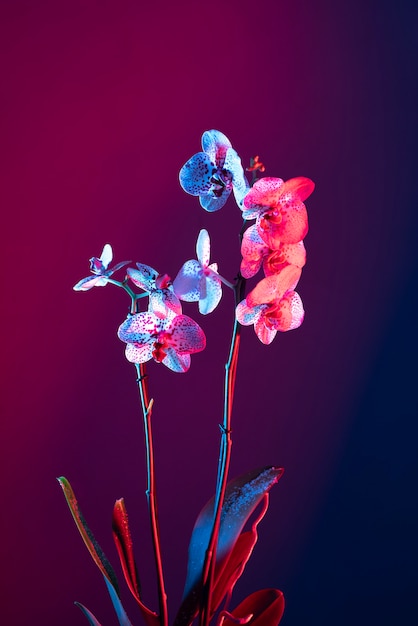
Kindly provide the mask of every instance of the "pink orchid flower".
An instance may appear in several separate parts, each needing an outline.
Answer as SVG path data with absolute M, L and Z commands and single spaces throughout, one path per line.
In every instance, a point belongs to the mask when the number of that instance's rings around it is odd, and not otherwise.
M 90 264 L 90 270 L 94 275 L 82 279 L 72 288 L 77 291 L 86 291 L 95 286 L 104 286 L 107 284 L 108 280 L 113 273 L 131 262 L 127 261 L 119 263 L 112 268 L 108 269 L 113 257 L 113 252 L 110 244 L 105 244 L 100 257 L 93 257 L 89 260 Z
M 181 169 L 179 175 L 180 184 L 184 190 L 191 195 L 198 196 L 202 207 L 209 212 L 216 211 L 223 207 L 232 191 L 240 208 L 244 197 L 250 186 L 245 177 L 239 156 L 233 148 L 228 138 L 222 132 L 215 130 L 205 131 L 202 137 L 202 145 L 203 151 L 192 156 Z
M 236 317 L 241 325 L 254 325 L 255 332 L 262 343 L 268 344 L 272 342 L 278 331 L 283 332 L 294 329 L 300 326 L 304 317 L 304 311 L 300 296 L 294 290 L 299 280 L 302 269 L 288 264 L 279 274 L 269 276 L 261 280 L 257 285 L 236 308 Z
M 308 221 L 306 208 L 303 202 L 314 190 L 314 182 L 304 177 L 293 178 L 285 182 L 279 178 L 266 177 L 258 180 L 244 198 L 243 205 L 243 219 L 257 219 L 256 225 L 261 238 L 272 249 L 278 249 L 280 243 L 293 244 L 302 240 L 308 232 Z
M 288 244 L 280 242 L 278 249 L 272 250 L 264 241 L 261 237 L 255 224 L 247 229 L 244 234 L 241 247 L 242 259 L 240 271 L 243 277 L 248 279 L 254 276 L 259 270 L 262 264 L 265 276 L 276 274 L 289 264 L 301 268 L 306 264 L 306 252 L 303 241 L 292 244 Z
M 173 283 L 174 292 L 181 300 L 189 302 L 198 301 L 200 313 L 205 315 L 213 311 L 218 304 L 222 296 L 221 280 L 218 274 L 218 268 L 216 263 L 209 264 L 210 256 L 210 239 L 207 230 L 202 229 L 199 234 L 196 247 L 197 260 L 190 260 L 185 263 L 180 270 Z
M 127 344 L 125 354 L 128 361 L 135 363 L 143 363 L 152 359 L 159 363 L 162 363 L 175 372 L 186 372 L 190 366 L 190 355 L 201 351 L 205 348 L 206 340 L 204 332 L 194 320 L 185 315 L 179 315 L 173 318 L 161 318 L 152 311 L 148 311 L 129 316 L 118 329 L 118 337 Z
M 154 269 L 148 265 L 137 263 L 137 269 L 128 268 L 127 274 L 131 280 L 135 285 L 149 294 L 149 309 L 159 317 L 163 318 L 168 317 L 172 318 L 182 313 L 182 309 L 180 301 L 174 292 L 170 277 L 166 274 L 161 275 Z

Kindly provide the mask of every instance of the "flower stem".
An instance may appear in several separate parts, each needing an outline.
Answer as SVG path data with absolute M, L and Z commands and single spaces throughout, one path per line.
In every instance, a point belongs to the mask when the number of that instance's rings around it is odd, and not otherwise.
M 168 622 L 167 596 L 165 589 L 162 562 L 156 497 L 154 453 L 151 418 L 153 403 L 153 399 L 149 400 L 149 394 L 145 364 L 136 364 L 137 379 L 144 422 L 144 426 L 146 457 L 147 475 L 147 488 L 146 492 L 148 503 L 152 538 L 157 574 L 157 580 L 159 604 L 159 619 L 161 626 L 167 626 Z
M 224 393 L 224 405 L 223 422 L 220 426 L 221 432 L 220 453 L 219 457 L 217 485 L 214 506 L 214 514 L 212 530 L 206 554 L 202 577 L 202 606 L 200 620 L 201 626 L 208 626 L 211 616 L 211 605 L 216 559 L 217 546 L 220 528 L 222 508 L 224 501 L 229 469 L 232 445 L 231 426 L 232 410 L 239 350 L 241 326 L 235 317 L 228 360 L 225 366 Z M 245 289 L 245 280 L 239 273 L 237 282 L 234 288 L 235 306 L 242 300 Z

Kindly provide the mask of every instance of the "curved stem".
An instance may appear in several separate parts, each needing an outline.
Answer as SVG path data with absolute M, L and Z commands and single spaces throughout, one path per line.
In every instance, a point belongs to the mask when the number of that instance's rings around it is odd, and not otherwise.
M 138 376 L 137 381 L 139 390 L 144 423 L 147 475 L 147 488 L 146 492 L 150 518 L 151 531 L 157 574 L 157 578 L 159 605 L 159 618 L 161 626 L 167 626 L 168 622 L 167 596 L 165 589 L 162 563 L 156 494 L 154 454 L 152 431 L 151 416 L 153 403 L 153 399 L 149 400 L 149 394 L 145 364 L 139 364 L 135 364 Z
M 224 405 L 223 422 L 221 426 L 221 438 L 217 485 L 214 506 L 214 514 L 212 530 L 206 554 L 202 577 L 202 606 L 200 622 L 201 626 L 208 626 L 211 616 L 211 602 L 216 561 L 216 555 L 221 519 L 222 508 L 224 501 L 230 462 L 232 443 L 231 419 L 240 341 L 240 334 L 241 326 L 235 318 L 228 360 L 225 366 L 224 393 Z M 235 306 L 242 299 L 245 289 L 245 279 L 239 274 L 237 282 L 234 288 Z

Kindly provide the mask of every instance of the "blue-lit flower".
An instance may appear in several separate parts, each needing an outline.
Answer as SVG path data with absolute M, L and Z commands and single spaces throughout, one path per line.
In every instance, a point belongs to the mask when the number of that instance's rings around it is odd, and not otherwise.
M 95 286 L 104 286 L 108 283 L 108 278 L 115 272 L 131 262 L 129 261 L 122 262 L 109 269 L 108 268 L 112 260 L 113 256 L 112 248 L 110 244 L 105 244 L 100 257 L 93 257 L 89 260 L 90 264 L 90 270 L 93 275 L 82 279 L 73 287 L 74 290 L 79 291 L 86 291 Z
M 179 315 L 171 319 L 159 317 L 151 311 L 136 314 L 128 317 L 118 329 L 118 337 L 127 344 L 125 352 L 128 361 L 136 363 L 143 363 L 152 359 L 157 362 L 162 363 L 175 372 L 186 372 L 190 366 L 190 355 L 202 351 L 206 345 L 206 338 L 204 332 L 194 320 L 185 315 Z
M 213 311 L 218 304 L 222 296 L 221 281 L 217 269 L 217 263 L 209 264 L 210 256 L 210 239 L 207 230 L 202 229 L 199 234 L 196 247 L 197 260 L 190 260 L 185 263 L 180 270 L 173 283 L 174 291 L 180 299 L 188 302 L 199 301 L 199 313 L 207 314 Z
M 138 287 L 149 293 L 149 310 L 159 317 L 163 318 L 168 317 L 172 318 L 182 313 L 181 303 L 174 292 L 170 277 L 167 274 L 161 275 L 154 269 L 148 265 L 137 263 L 137 269 L 128 268 L 127 273 L 132 282 Z
M 200 203 L 205 210 L 212 212 L 222 208 L 233 189 L 235 198 L 239 206 L 242 207 L 242 202 L 249 188 L 238 154 L 233 148 L 228 138 L 222 132 L 215 130 L 205 131 L 202 137 L 202 145 L 203 151 L 192 156 L 181 169 L 179 176 L 181 186 L 188 193 L 195 196 L 199 196 Z

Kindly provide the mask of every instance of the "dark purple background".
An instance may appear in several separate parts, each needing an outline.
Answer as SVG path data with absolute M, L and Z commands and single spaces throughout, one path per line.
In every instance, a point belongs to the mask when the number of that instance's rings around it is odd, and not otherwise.
M 412 3 L 308 1 L 118 2 L 3 2 L 1 35 L 2 211 L 3 293 L 1 483 L 1 621 L 9 626 L 70 626 L 87 623 L 72 601 L 84 602 L 105 626 L 116 623 L 103 582 L 77 533 L 55 477 L 64 473 L 72 482 L 86 517 L 112 562 L 118 565 L 109 525 L 113 500 L 124 495 L 132 526 L 145 598 L 155 607 L 155 589 L 149 541 L 142 432 L 133 367 L 127 363 L 115 331 L 127 312 L 127 298 L 111 286 L 84 294 L 72 292 L 72 285 L 88 273 L 88 260 L 110 241 L 117 261 L 132 258 L 174 276 L 185 259 L 192 258 L 199 228 L 208 228 L 212 239 L 212 258 L 232 280 L 240 260 L 237 239 L 241 215 L 232 200 L 220 213 L 208 214 L 178 187 L 178 169 L 198 148 L 202 131 L 216 127 L 229 136 L 245 163 L 258 152 L 272 177 L 310 176 L 318 185 L 309 202 L 308 262 L 298 288 L 308 313 L 300 330 L 279 336 L 269 348 L 260 344 L 251 328 L 244 329 L 234 419 L 232 476 L 266 464 L 282 464 L 287 472 L 272 492 L 270 511 L 260 527 L 260 541 L 234 596 L 235 602 L 255 589 L 272 586 L 282 589 L 288 601 L 283 626 L 409 624 L 416 610 L 417 502 L 416 288 L 417 180 L 417 9 Z M 221 307 L 201 321 L 209 342 L 205 352 L 192 358 L 192 368 L 185 377 L 150 363 L 150 387 L 155 400 L 154 422 L 162 540 L 171 617 L 179 603 L 185 574 L 187 544 L 196 514 L 214 490 L 222 399 L 223 368 L 232 321 L 232 295 L 225 292 Z M 125 589 L 123 598 L 134 623 L 142 623 Z

